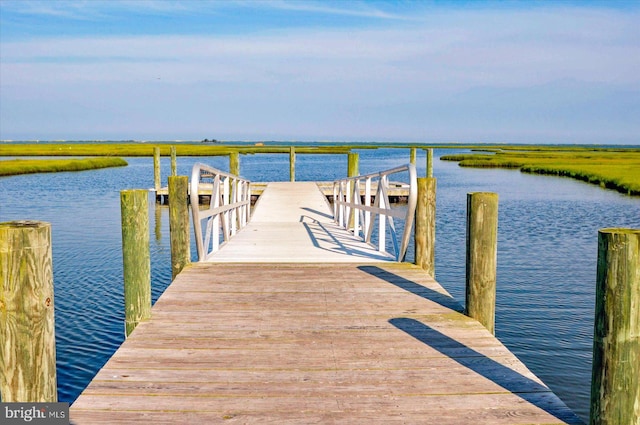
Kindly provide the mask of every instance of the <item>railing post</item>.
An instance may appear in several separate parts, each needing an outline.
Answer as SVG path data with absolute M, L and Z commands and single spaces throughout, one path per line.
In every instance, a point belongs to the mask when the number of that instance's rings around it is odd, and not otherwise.
M 410 148 L 410 163 L 414 165 L 416 165 L 417 149 L 418 148 L 412 147 L 414 148 Z
M 160 152 L 160 148 L 158 147 L 154 147 L 154 187 L 156 192 L 156 196 L 157 196 L 157 192 L 161 187 L 161 169 Z
M 188 190 L 188 176 L 170 176 L 168 179 L 169 201 L 170 235 L 171 259 L 172 279 L 174 279 L 190 261 L 190 244 L 189 221 L 189 215 L 187 202 Z
M 640 229 L 601 229 L 598 234 L 598 252 L 593 353 L 590 416 L 590 425 L 637 425 L 640 421 Z
M 125 335 L 129 336 L 139 322 L 150 318 L 151 302 L 150 271 L 149 228 L 147 190 L 122 190 L 121 195 L 122 245 L 123 255 L 124 289 L 125 315 Z
M 418 195 L 416 207 L 415 224 L 415 264 L 421 267 L 431 276 L 435 278 L 435 239 L 436 223 L 435 219 L 436 211 L 436 178 L 418 178 L 417 183 Z
M 295 147 L 291 146 L 290 149 L 289 155 L 290 169 L 290 180 L 291 182 L 295 182 L 295 164 L 296 158 Z
M 238 176 L 240 175 L 240 159 L 239 152 L 236 151 L 229 154 L 229 173 Z
M 56 362 L 51 237 L 51 227 L 49 223 L 34 221 L 13 221 L 0 224 L 0 342 L 0 393 L 3 402 L 57 402 Z
M 427 155 L 426 158 L 426 177 L 433 177 L 433 149 L 430 148 L 426 150 Z
M 498 194 L 486 192 L 477 192 L 467 194 L 467 226 L 466 249 L 466 314 L 482 323 L 491 333 L 495 333 L 495 308 L 496 286 L 497 251 L 498 196 Z
M 176 147 L 171 145 L 170 149 L 171 161 L 171 176 L 176 176 L 177 174 L 177 162 Z

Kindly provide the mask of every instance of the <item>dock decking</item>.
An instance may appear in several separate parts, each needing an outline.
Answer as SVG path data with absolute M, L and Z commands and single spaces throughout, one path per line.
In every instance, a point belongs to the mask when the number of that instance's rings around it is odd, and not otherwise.
M 561 401 L 486 329 L 461 313 L 460 307 L 433 278 L 414 265 L 367 257 L 338 229 L 322 228 L 322 233 L 309 232 L 306 225 L 330 222 L 328 207 L 304 199 L 311 186 L 296 183 L 287 190 L 301 189 L 288 213 L 272 216 L 268 210 L 269 196 L 262 199 L 256 209 L 251 226 L 244 229 L 214 257 L 214 262 L 193 264 L 181 272 L 152 308 L 152 319 L 139 325 L 70 408 L 73 424 L 156 423 L 391 424 L 537 424 L 582 423 Z M 261 238 L 268 224 L 275 225 L 289 223 L 281 238 Z M 278 192 L 286 193 L 286 183 L 266 189 L 281 203 Z M 278 246 L 299 243 L 299 248 L 289 250 Z M 306 257 L 316 254 L 317 263 Z M 301 247 L 305 236 L 308 247 Z M 269 254 L 260 253 L 271 246 Z

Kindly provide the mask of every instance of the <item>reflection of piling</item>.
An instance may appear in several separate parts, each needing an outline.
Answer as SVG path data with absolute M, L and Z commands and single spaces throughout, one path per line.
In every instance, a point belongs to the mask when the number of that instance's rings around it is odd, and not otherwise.
M 172 279 L 175 278 L 190 261 L 189 220 L 189 215 L 187 202 L 188 190 L 188 176 L 172 176 L 168 178 L 169 200 L 170 234 L 171 256 Z
M 56 362 L 54 312 L 54 300 L 51 241 L 51 227 L 49 223 L 34 221 L 13 221 L 0 224 L 0 342 L 0 392 L 3 402 L 57 402 Z
M 418 194 L 415 217 L 415 228 L 414 232 L 415 242 L 415 264 L 421 267 L 430 275 L 435 278 L 435 239 L 436 223 L 435 219 L 436 211 L 436 178 L 417 178 Z
M 122 245 L 123 255 L 124 289 L 125 315 L 125 331 L 126 337 L 132 332 L 139 322 L 150 318 L 151 311 L 150 258 L 147 190 L 122 190 L 121 195 Z
M 590 420 L 591 425 L 615 424 L 620 425 L 636 425 L 640 423 L 640 229 L 601 229 L 598 234 L 598 254 L 592 374 Z
M 160 245 L 162 238 L 162 209 L 161 204 L 166 204 L 167 196 L 162 196 L 160 202 L 156 202 L 154 210 L 154 229 L 155 241 Z
M 495 332 L 495 308 L 497 253 L 498 197 L 497 193 L 481 192 L 467 194 L 467 227 L 466 250 L 466 314 L 477 320 L 493 333 Z

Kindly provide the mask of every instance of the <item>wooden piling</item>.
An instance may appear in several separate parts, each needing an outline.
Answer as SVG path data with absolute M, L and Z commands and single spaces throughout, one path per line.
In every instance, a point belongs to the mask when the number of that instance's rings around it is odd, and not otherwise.
M 176 176 L 177 174 L 177 162 L 176 147 L 171 145 L 170 149 L 171 161 L 171 176 Z
M 190 263 L 190 244 L 189 221 L 189 214 L 187 202 L 188 190 L 188 176 L 171 176 L 168 180 L 169 202 L 170 232 L 172 279 L 176 277 L 184 267 Z
M 291 146 L 290 149 L 289 155 L 290 169 L 290 180 L 291 182 L 295 182 L 295 159 L 296 161 L 295 147 Z
M 416 165 L 417 149 L 417 148 L 413 147 L 415 148 L 410 148 L 410 163 L 414 165 Z
M 49 223 L 34 221 L 13 221 L 0 224 L 0 393 L 3 402 L 57 402 L 56 362 L 51 237 L 51 227 Z
M 359 154 L 350 152 L 348 155 L 348 168 L 347 173 L 348 177 L 355 177 L 359 175 Z M 354 228 L 356 209 L 347 208 L 348 220 L 348 228 Z M 348 195 L 349 195 L 349 203 L 353 200 L 355 189 L 355 185 L 351 183 Z
M 590 419 L 590 425 L 636 425 L 640 423 L 640 229 L 601 229 L 598 234 L 598 252 L 592 372 Z
M 348 177 L 354 177 L 359 175 L 359 154 L 350 152 L 349 154 L 348 152 Z
M 495 307 L 496 285 L 497 251 L 498 199 L 498 194 L 486 192 L 476 192 L 467 194 L 467 226 L 466 249 L 466 314 L 482 323 L 490 332 L 495 333 Z
M 429 148 L 430 149 L 426 149 L 427 156 L 426 157 L 426 177 L 433 177 L 433 149 Z
M 233 175 L 239 176 L 240 174 L 240 159 L 239 152 L 233 152 L 229 154 L 229 170 L 230 174 L 235 174 Z
M 435 239 L 436 223 L 435 219 L 436 209 L 436 178 L 417 178 L 418 194 L 415 217 L 415 228 L 414 232 L 415 244 L 415 264 L 422 268 L 431 276 L 435 278 Z
M 121 198 L 122 239 L 124 284 L 125 320 L 125 335 L 128 336 L 132 332 L 139 322 L 150 318 L 151 310 L 150 261 L 148 209 L 147 190 L 124 190 L 120 192 Z
M 160 148 L 158 147 L 154 147 L 154 187 L 156 191 L 157 192 L 161 187 L 161 169 L 160 152 Z

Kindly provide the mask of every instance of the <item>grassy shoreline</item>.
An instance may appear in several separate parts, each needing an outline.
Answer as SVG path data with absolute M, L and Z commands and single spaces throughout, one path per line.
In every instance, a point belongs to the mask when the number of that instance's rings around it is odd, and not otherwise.
M 9 176 L 25 174 L 73 171 L 79 171 L 124 166 L 129 165 L 125 160 L 120 158 L 109 157 L 107 158 L 62 159 L 33 159 L 26 160 L 22 159 L 8 160 L 0 161 L 0 176 Z
M 403 148 L 416 148 L 471 149 L 473 153 L 441 156 L 441 160 L 458 161 L 460 166 L 473 167 L 490 167 L 519 169 L 523 172 L 569 177 L 599 185 L 604 188 L 614 189 L 629 195 L 640 196 L 640 146 L 625 147 L 568 145 L 492 145 L 403 143 L 399 144 L 341 144 L 333 145 L 307 146 L 293 146 L 297 154 L 345 154 L 354 149 Z M 217 144 L 213 145 L 197 143 L 180 144 L 162 143 L 38 143 L 2 144 L 0 151 L 0 156 L 92 156 L 97 158 L 84 160 L 90 163 L 101 158 L 124 161 L 116 157 L 142 157 L 153 156 L 154 148 L 158 147 L 162 156 L 170 156 L 170 148 L 175 145 L 177 156 L 225 156 L 235 152 L 244 155 L 267 153 L 288 154 L 292 146 L 288 144 L 249 145 L 245 144 Z M 88 168 L 77 168 L 77 163 L 58 170 L 59 165 L 49 164 L 47 171 L 2 172 L 2 167 L 6 170 L 9 166 L 0 164 L 0 176 L 36 172 L 49 172 L 99 168 L 119 165 L 87 165 Z M 28 171 L 30 165 L 23 163 L 21 167 Z
M 462 167 L 496 168 L 503 168 L 520 169 L 521 172 L 568 177 L 598 185 L 604 188 L 613 189 L 631 196 L 640 196 L 640 149 L 635 148 L 623 149 L 546 149 L 538 147 L 533 149 L 513 148 L 488 152 L 480 152 L 468 154 L 442 156 L 441 160 L 457 161 Z
M 59 144 L 45 144 L 12 144 L 3 145 L 0 150 L 0 156 L 103 156 L 136 157 L 153 156 L 154 148 L 159 147 L 161 156 L 169 156 L 171 146 L 175 146 L 177 156 L 222 156 L 237 152 L 241 154 L 274 153 L 288 154 L 290 150 L 289 146 L 278 145 L 268 146 L 226 145 L 178 144 L 174 145 L 166 144 L 144 144 L 134 143 L 112 144 L 103 143 Z M 307 154 L 320 153 L 348 153 L 352 147 L 347 145 L 337 146 L 307 146 L 295 147 L 296 153 Z

